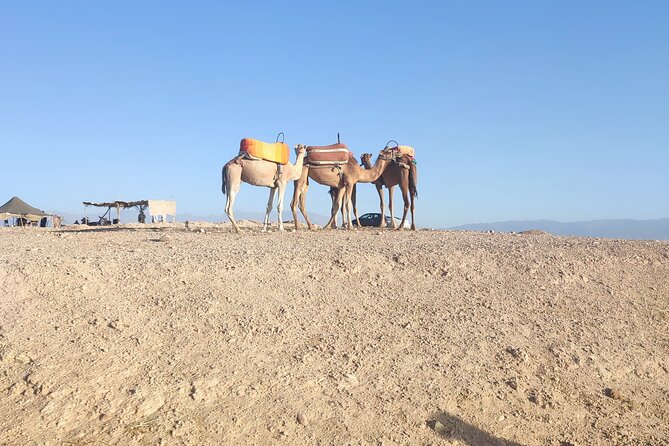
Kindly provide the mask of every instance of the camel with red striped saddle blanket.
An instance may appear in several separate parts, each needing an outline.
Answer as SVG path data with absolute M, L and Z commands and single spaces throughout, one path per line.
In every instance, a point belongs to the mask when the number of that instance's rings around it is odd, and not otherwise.
M 302 175 L 295 183 L 293 199 L 291 205 L 296 229 L 300 229 L 297 212 L 297 207 L 301 212 L 309 229 L 313 228 L 306 210 L 306 197 L 310 179 L 336 190 L 336 196 L 333 192 L 333 202 L 330 219 L 325 227 L 336 227 L 337 214 L 344 204 L 349 229 L 351 229 L 351 198 L 355 184 L 361 182 L 371 183 L 379 177 L 387 164 L 391 161 L 393 154 L 388 150 L 381 151 L 374 165 L 368 170 L 363 169 L 357 162 L 354 156 L 349 152 L 345 163 L 343 163 L 342 149 L 349 149 L 341 143 L 329 146 L 309 146 L 306 150 L 309 154 L 309 147 L 319 150 L 337 150 L 337 152 L 319 152 L 327 154 L 329 159 L 316 159 L 320 162 L 330 162 L 326 164 L 314 164 L 308 159 L 302 167 Z

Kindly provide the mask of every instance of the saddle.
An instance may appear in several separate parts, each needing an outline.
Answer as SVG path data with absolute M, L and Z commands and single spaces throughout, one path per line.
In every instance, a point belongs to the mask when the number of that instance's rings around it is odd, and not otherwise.
M 352 155 L 345 144 L 339 143 L 325 146 L 308 146 L 306 150 L 307 152 L 307 164 L 316 166 L 323 165 L 337 165 L 346 164 Z
M 415 152 L 414 148 L 410 146 L 400 145 L 397 148 L 399 152 L 402 156 L 407 155 L 412 158 L 415 156 Z
M 289 150 L 288 145 L 282 142 L 270 143 L 266 143 L 262 141 L 250 138 L 243 138 L 240 143 L 240 148 L 239 155 L 247 156 L 251 159 L 260 159 L 277 163 L 282 165 L 288 163 L 289 159 Z

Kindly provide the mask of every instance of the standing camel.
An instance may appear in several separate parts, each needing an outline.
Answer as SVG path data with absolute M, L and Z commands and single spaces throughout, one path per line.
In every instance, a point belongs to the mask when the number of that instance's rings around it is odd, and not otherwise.
M 385 228 L 386 224 L 384 210 L 383 185 L 389 190 L 389 207 L 391 216 L 392 228 L 402 229 L 406 220 L 408 210 L 410 205 L 411 211 L 411 231 L 416 229 L 414 217 L 415 199 L 418 195 L 417 188 L 418 173 L 416 165 L 406 156 L 402 156 L 398 162 L 393 161 L 387 166 L 378 179 L 374 181 L 380 200 L 381 219 L 380 226 Z M 396 227 L 393 210 L 393 193 L 395 185 L 399 185 L 402 192 L 404 207 L 403 217 L 399 228 Z M 367 153 L 361 156 L 361 161 L 366 169 L 371 169 L 371 154 Z
M 295 147 L 297 158 L 294 165 L 289 162 L 279 170 L 277 163 L 260 159 L 245 159 L 240 156 L 235 157 L 224 166 L 222 172 L 222 192 L 228 196 L 225 210 L 235 230 L 239 234 L 239 229 L 234 218 L 233 207 L 236 196 L 240 188 L 241 181 L 255 186 L 269 187 L 270 191 L 262 230 L 266 231 L 269 224 L 269 215 L 272 209 L 275 193 L 278 188 L 278 202 L 277 207 L 279 231 L 284 231 L 282 215 L 285 190 L 288 182 L 299 179 L 302 173 L 303 161 L 306 151 L 306 146 L 299 144 Z
M 350 157 L 346 164 L 338 166 L 323 166 L 303 165 L 301 177 L 295 183 L 293 199 L 291 205 L 296 229 L 299 229 L 297 211 L 298 205 L 309 229 L 313 228 L 306 211 L 306 195 L 310 179 L 336 190 L 336 195 L 332 191 L 333 204 L 330 219 L 325 227 L 332 227 L 336 224 L 337 214 L 344 203 L 348 220 L 348 228 L 351 229 L 350 206 L 354 185 L 359 182 L 373 182 L 378 178 L 392 158 L 390 150 L 385 149 L 380 152 L 375 164 L 368 169 L 363 169 L 357 162 L 354 157 Z

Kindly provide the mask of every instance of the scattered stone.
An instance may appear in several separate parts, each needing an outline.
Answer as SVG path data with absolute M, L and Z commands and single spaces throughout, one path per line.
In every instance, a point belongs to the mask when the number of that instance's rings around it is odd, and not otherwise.
M 519 359 L 525 362 L 528 358 L 528 355 L 520 348 L 515 347 L 511 346 L 506 347 L 506 352 L 512 355 L 514 358 Z
M 146 399 L 137 407 L 136 412 L 137 417 L 144 417 L 149 416 L 157 412 L 165 403 L 164 398 L 160 395 L 156 395 Z
M 171 235 L 167 234 L 166 234 L 162 236 L 158 239 L 161 242 L 169 243 L 170 242 L 174 239 L 173 238 Z
M 450 433 L 449 429 L 442 423 L 438 420 L 434 422 L 433 429 L 438 433 L 442 435 L 446 435 Z
M 301 412 L 297 414 L 297 421 L 300 425 L 305 426 L 309 425 L 309 421 L 304 413 Z
M 533 391 L 529 394 L 528 399 L 529 401 L 539 406 L 543 406 L 543 398 L 542 398 L 540 393 L 536 391 Z
M 104 423 L 108 422 L 111 418 L 110 414 L 104 413 L 99 416 L 99 420 L 103 423 Z
M 18 353 L 14 358 L 14 360 L 22 364 L 27 364 L 31 362 L 31 359 L 27 354 L 23 353 Z
M 357 385 L 359 382 L 357 378 L 354 374 L 345 374 L 344 376 L 349 384 L 353 385 Z
M 506 384 L 510 387 L 515 390 L 517 390 L 518 386 L 517 378 L 516 377 L 512 377 L 506 381 Z
M 504 421 L 506 417 L 504 415 L 500 415 L 497 419 L 497 421 L 502 422 L 500 421 Z
M 625 399 L 624 398 L 621 392 L 617 389 L 612 388 L 608 388 L 604 390 L 604 394 L 608 397 L 617 400 L 621 401 Z
M 119 319 L 114 319 L 116 320 L 113 320 L 108 323 L 108 327 L 118 331 L 122 331 L 123 326 Z

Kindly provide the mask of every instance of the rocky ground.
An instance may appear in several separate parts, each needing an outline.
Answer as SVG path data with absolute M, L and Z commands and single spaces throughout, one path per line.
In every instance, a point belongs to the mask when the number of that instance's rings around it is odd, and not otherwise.
M 418 232 L 377 230 L 264 233 L 249 222 L 241 235 L 232 233 L 228 225 L 128 225 L 118 228 L 0 229 L 0 444 L 35 445 L 153 445 L 283 444 L 298 445 L 669 445 L 669 243 L 555 237 L 544 234 L 492 234 L 422 230 Z

